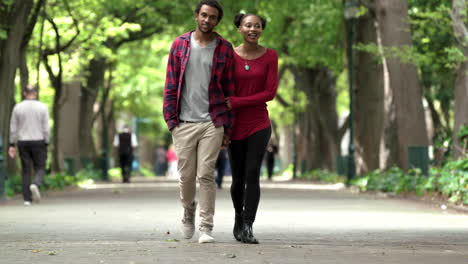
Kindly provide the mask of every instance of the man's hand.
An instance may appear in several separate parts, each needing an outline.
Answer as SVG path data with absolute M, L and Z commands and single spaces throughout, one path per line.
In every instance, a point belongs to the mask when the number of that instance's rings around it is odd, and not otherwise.
M 224 148 L 229 147 L 227 146 L 231 143 L 230 142 L 229 136 L 225 135 L 223 137 L 222 148 Z
M 16 154 L 16 148 L 12 146 L 10 146 L 8 150 L 8 153 L 9 155 L 12 159 L 15 158 Z

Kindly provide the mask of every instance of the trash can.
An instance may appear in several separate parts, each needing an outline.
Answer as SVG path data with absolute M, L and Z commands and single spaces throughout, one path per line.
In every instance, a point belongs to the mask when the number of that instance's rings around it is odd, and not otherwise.
M 347 174 L 348 161 L 348 157 L 347 155 L 343 156 L 339 155 L 341 156 L 337 156 L 336 162 L 337 166 L 337 173 L 340 175 L 346 176 Z
M 91 158 L 85 156 L 81 156 L 83 157 L 80 157 L 80 161 L 81 161 L 82 168 L 87 169 L 87 170 L 94 169 L 94 166 L 92 161 Z
M 69 158 L 65 158 L 64 161 L 65 170 L 68 175 L 75 176 L 76 170 L 75 166 L 75 162 L 74 158 L 68 157 Z
M 429 174 L 429 163 L 428 146 L 409 146 L 408 149 L 408 160 L 409 168 L 411 169 L 418 168 L 422 171 L 423 175 L 428 176 Z

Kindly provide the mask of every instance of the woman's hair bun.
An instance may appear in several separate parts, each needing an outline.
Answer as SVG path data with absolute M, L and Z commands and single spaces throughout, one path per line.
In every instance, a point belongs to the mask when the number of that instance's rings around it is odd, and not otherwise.
M 237 28 L 239 27 L 242 21 L 242 20 L 245 16 L 245 14 L 241 13 L 239 13 L 235 15 L 234 19 L 234 23 Z

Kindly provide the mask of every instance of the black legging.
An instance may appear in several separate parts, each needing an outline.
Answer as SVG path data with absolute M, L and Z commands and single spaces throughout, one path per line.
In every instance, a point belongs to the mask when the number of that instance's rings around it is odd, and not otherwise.
M 231 196 L 236 213 L 243 213 L 243 218 L 245 222 L 250 223 L 254 222 L 260 198 L 260 187 L 259 182 L 261 166 L 267 144 L 268 144 L 271 134 L 271 127 L 259 131 L 245 139 L 241 140 L 232 140 L 232 141 L 229 147 L 229 153 L 231 165 L 232 175 Z

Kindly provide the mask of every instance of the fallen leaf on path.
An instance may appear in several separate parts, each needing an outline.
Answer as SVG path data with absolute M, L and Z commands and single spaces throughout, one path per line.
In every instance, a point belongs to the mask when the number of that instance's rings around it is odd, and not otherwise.
M 169 238 L 171 239 L 166 239 L 166 242 L 179 242 L 179 240 L 177 239 Z
M 300 246 L 294 245 L 290 245 L 291 248 L 303 248 Z
M 236 258 L 236 255 L 235 254 L 227 253 L 229 254 L 224 253 L 226 254 L 222 254 L 227 258 Z
M 53 256 L 53 255 L 57 255 L 58 254 L 54 251 L 50 251 L 49 250 L 48 255 Z
M 39 250 L 35 249 L 37 250 L 32 250 L 32 253 L 39 253 L 41 251 Z

